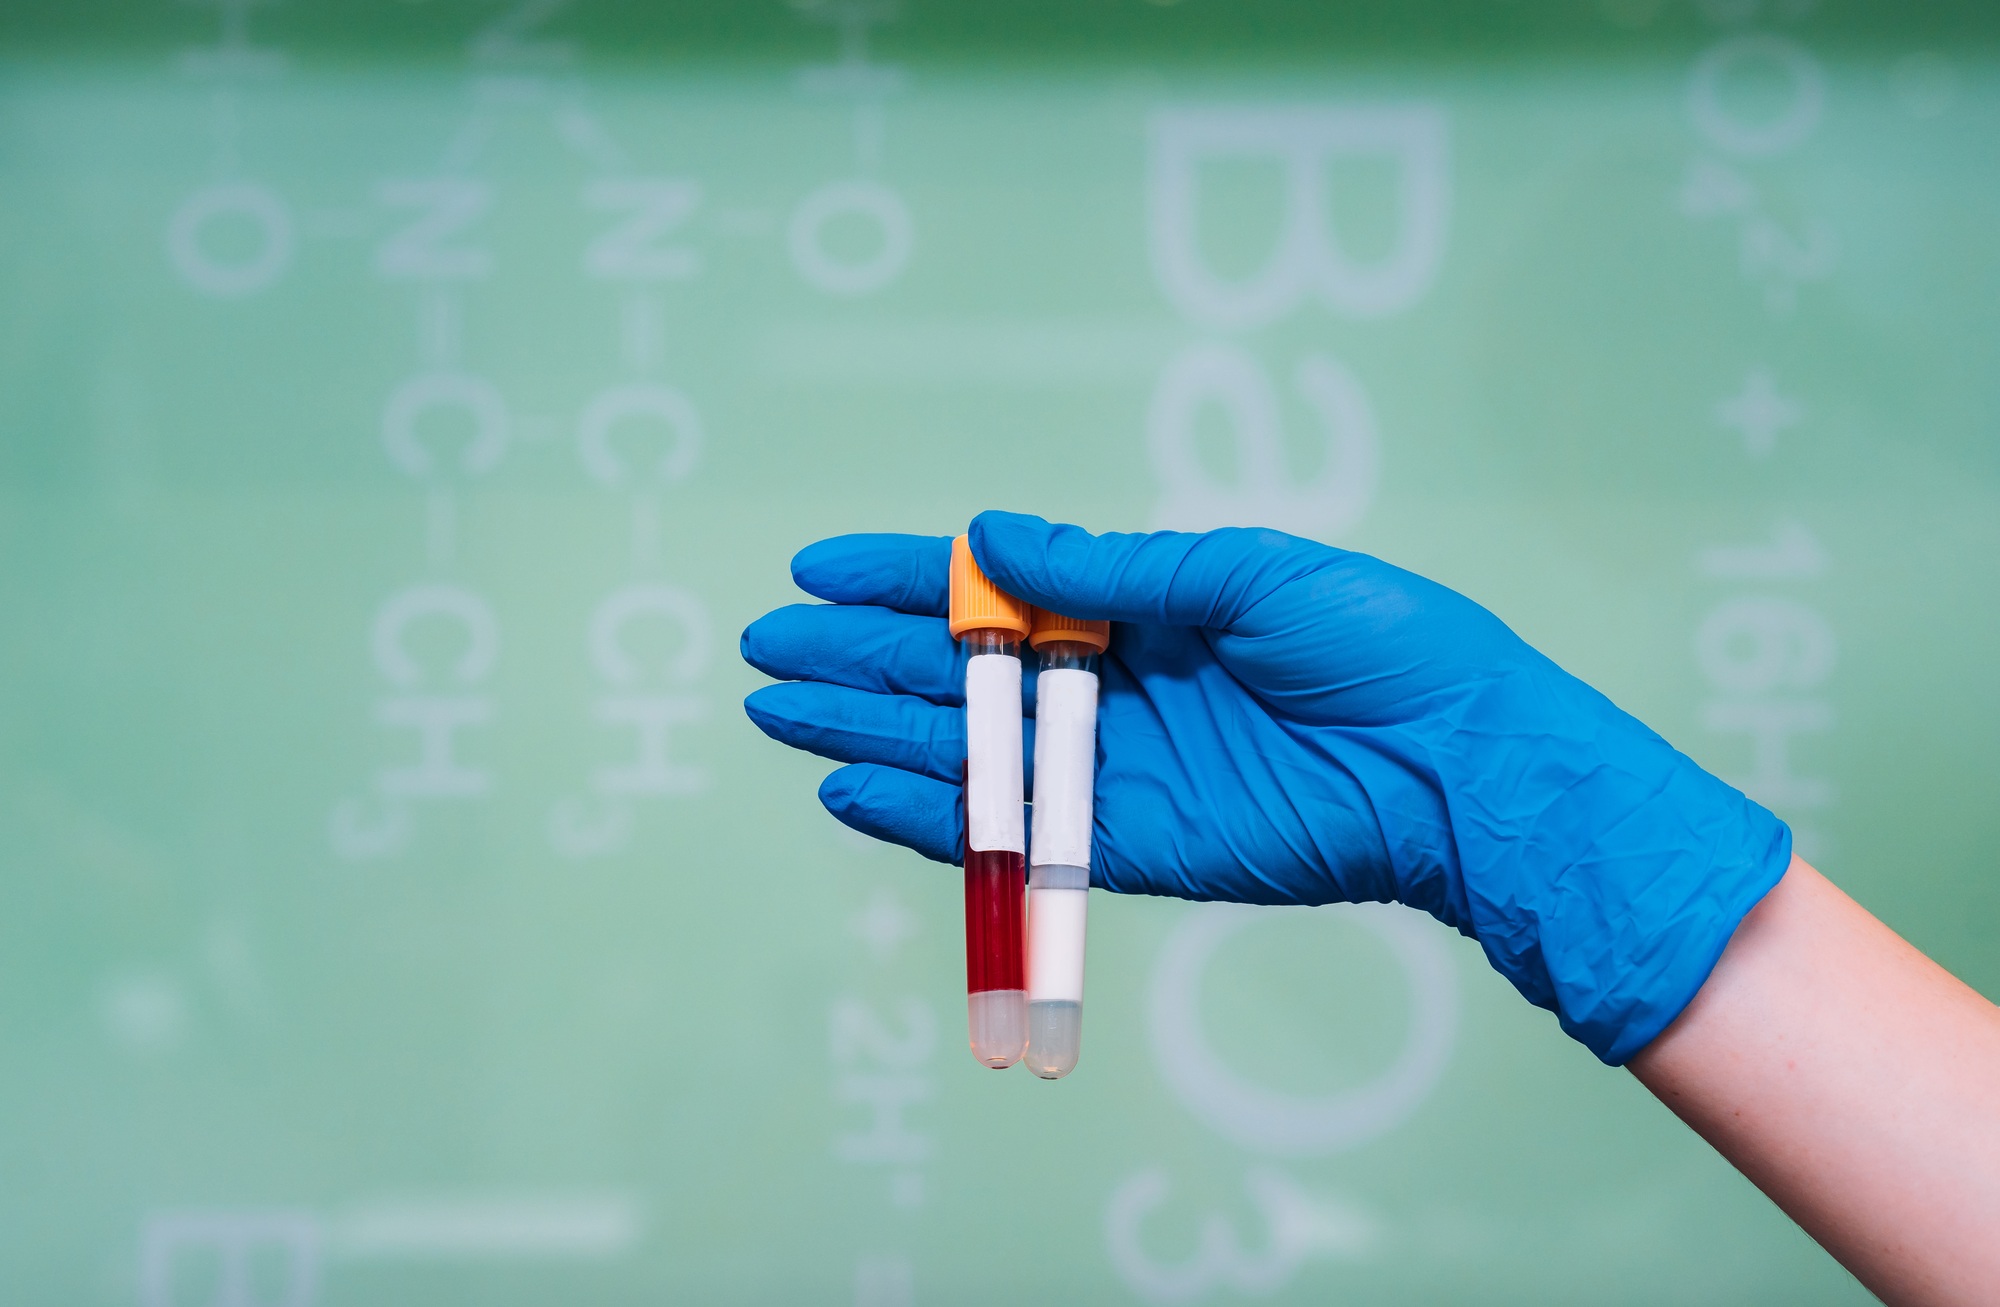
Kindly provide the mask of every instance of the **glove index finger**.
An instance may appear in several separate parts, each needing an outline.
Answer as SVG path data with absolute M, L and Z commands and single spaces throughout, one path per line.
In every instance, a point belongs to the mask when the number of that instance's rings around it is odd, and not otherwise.
M 1092 534 L 1081 527 L 1051 523 L 1031 515 L 987 511 L 973 520 L 969 537 L 976 558 L 995 583 L 1020 598 L 1069 617 L 1231 630 L 1262 599 L 1282 584 L 1327 566 L 1341 551 L 1271 529 L 1225 528 L 1204 533 Z
M 823 539 L 800 550 L 790 563 L 793 579 L 800 588 L 817 597 L 834 603 L 876 605 L 915 615 L 941 617 L 947 614 L 951 538 L 887 533 L 857 533 Z

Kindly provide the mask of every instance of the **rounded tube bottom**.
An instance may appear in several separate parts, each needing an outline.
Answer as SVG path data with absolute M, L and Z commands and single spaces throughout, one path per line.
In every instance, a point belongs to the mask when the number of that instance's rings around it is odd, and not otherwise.
M 968 995 L 968 1030 L 970 1047 L 975 1058 L 988 1068 L 1005 1069 L 1021 1059 L 1028 1043 L 1028 1008 L 1025 989 L 979 990 Z
M 1059 1079 L 1070 1073 L 1079 1061 L 1081 1036 L 1081 1003 L 1072 1001 L 1039 1001 L 1028 1004 L 1028 1043 L 1024 1062 L 1036 1076 L 1046 1079 Z

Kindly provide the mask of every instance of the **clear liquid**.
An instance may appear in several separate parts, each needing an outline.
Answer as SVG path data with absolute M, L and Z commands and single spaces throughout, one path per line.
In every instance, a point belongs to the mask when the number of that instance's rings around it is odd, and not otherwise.
M 975 1058 L 989 1068 L 1004 1069 L 1022 1058 L 1028 1042 L 1028 1007 L 1025 990 L 982 990 L 968 995 L 968 1041 Z
M 1059 1079 L 1070 1073 L 1079 1061 L 1081 1036 L 1081 1002 L 1042 1001 L 1027 1004 L 1028 1044 L 1023 1062 L 1036 1076 L 1046 1079 Z

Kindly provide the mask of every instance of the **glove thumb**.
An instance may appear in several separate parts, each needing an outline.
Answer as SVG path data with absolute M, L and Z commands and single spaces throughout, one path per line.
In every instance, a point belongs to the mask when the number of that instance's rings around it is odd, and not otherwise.
M 1077 526 L 1054 524 L 1032 515 L 987 510 L 972 521 L 969 534 L 974 558 L 999 587 L 1022 599 L 1068 617 L 1232 630 L 1257 602 L 1283 583 L 1326 566 L 1340 551 L 1268 529 L 1225 528 L 1205 533 L 1093 534 Z

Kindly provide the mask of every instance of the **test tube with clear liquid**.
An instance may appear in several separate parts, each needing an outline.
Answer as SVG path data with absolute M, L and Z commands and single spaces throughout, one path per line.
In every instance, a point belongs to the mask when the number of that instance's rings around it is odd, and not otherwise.
M 964 791 L 966 826 L 964 881 L 969 1044 L 976 1059 L 992 1069 L 1006 1068 L 1022 1058 L 1028 1041 L 1025 922 L 1025 849 L 1021 641 L 1029 634 L 1028 606 L 997 589 L 978 567 L 964 535 L 953 541 L 950 577 L 950 629 L 963 654 L 967 755 Z
M 1024 1063 L 1038 1077 L 1055 1080 L 1072 1072 L 1080 1057 L 1085 941 L 1093 818 L 1096 720 L 1099 689 L 1099 661 L 1109 642 L 1109 622 L 1075 620 L 1037 608 L 1032 611 L 1030 642 L 1040 656 L 1036 698 L 1035 776 L 1028 905 L 1028 1045 Z

